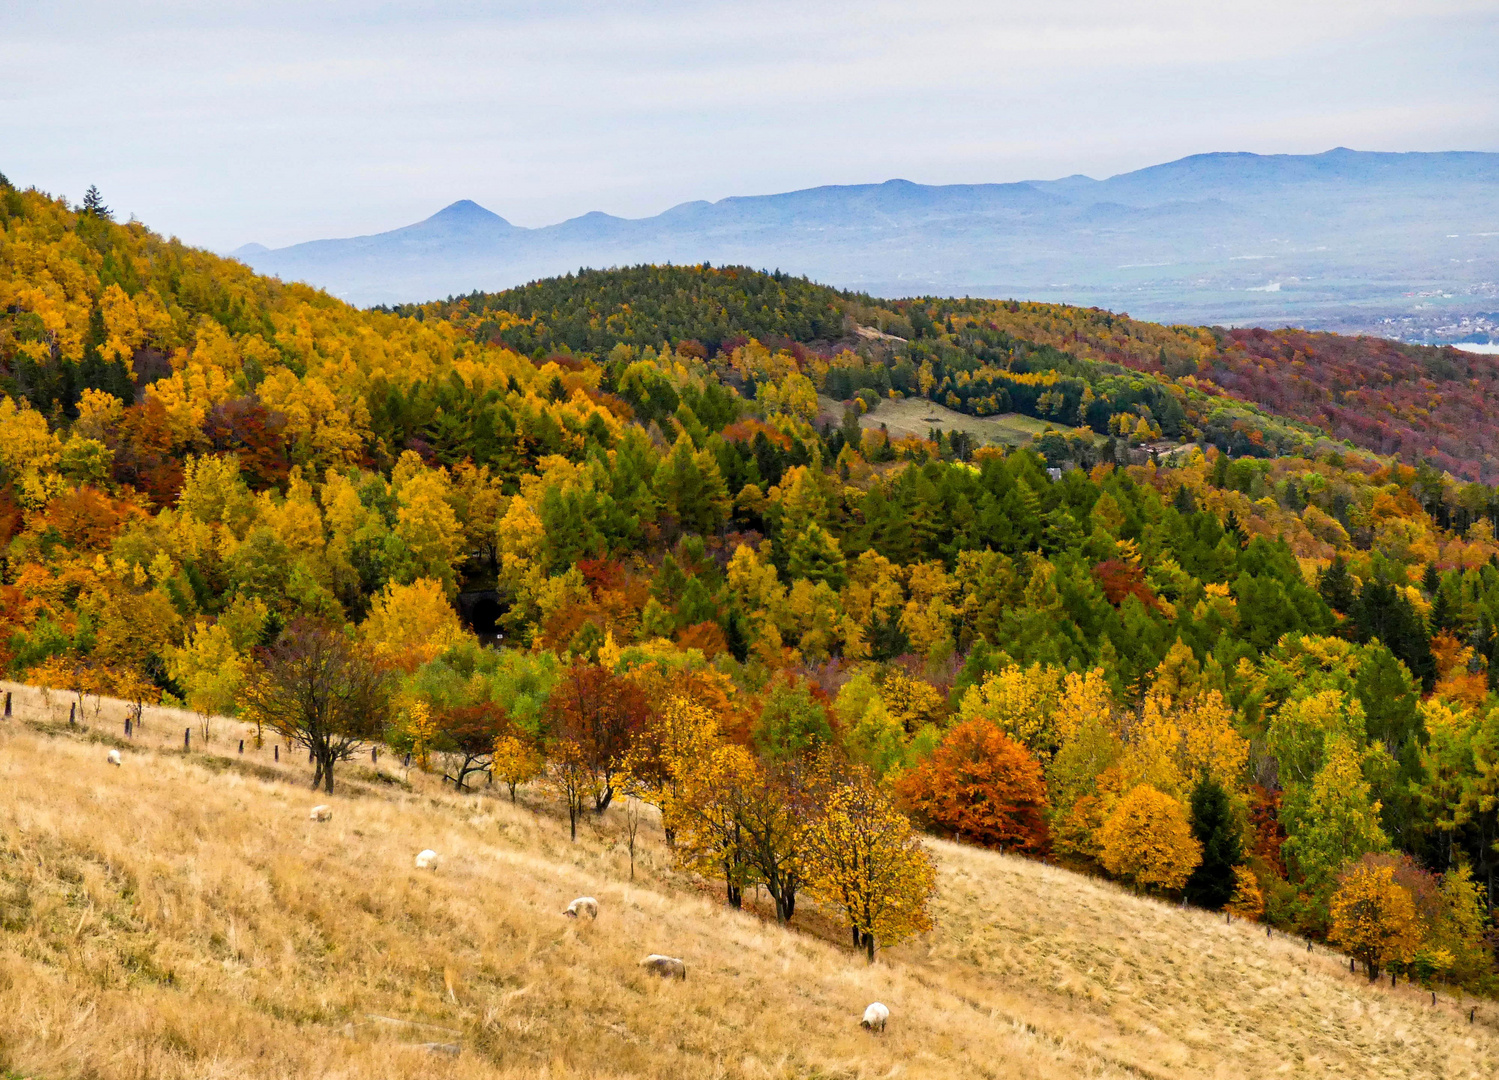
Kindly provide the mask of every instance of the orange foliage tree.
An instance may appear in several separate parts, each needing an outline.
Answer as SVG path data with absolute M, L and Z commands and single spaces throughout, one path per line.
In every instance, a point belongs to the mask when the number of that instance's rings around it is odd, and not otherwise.
M 1050 843 L 1044 816 L 1047 804 L 1046 788 L 1040 765 L 1025 748 L 988 720 L 976 719 L 954 726 L 934 753 L 897 782 L 897 791 L 917 816 L 935 828 L 988 845 L 1002 847 L 1030 854 L 1044 853 Z

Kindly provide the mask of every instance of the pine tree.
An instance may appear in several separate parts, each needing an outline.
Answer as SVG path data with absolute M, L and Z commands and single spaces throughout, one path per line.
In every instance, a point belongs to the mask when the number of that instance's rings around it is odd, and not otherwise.
M 1233 897 L 1237 883 L 1235 868 L 1242 862 L 1242 846 L 1232 814 L 1228 796 L 1220 784 L 1210 776 L 1205 776 L 1193 790 L 1190 801 L 1192 835 L 1202 846 L 1202 860 L 1186 883 L 1184 896 L 1194 905 L 1212 910 L 1219 910 Z
M 1241 550 L 1249 544 L 1248 534 L 1243 528 L 1234 512 L 1230 510 L 1224 524 L 1224 531 L 1230 535 Z
M 1316 590 L 1329 608 L 1348 616 L 1354 609 L 1354 581 L 1348 572 L 1348 562 L 1343 561 L 1343 555 L 1333 555 L 1333 563 L 1317 577 Z
M 96 185 L 90 185 L 85 194 L 82 209 L 85 214 L 100 218 L 109 218 L 112 210 L 104 204 L 101 194 Z

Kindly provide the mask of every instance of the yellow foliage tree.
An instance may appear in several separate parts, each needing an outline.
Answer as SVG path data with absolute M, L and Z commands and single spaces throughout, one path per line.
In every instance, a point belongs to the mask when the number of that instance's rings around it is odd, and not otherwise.
M 1376 979 L 1382 966 L 1394 961 L 1409 962 L 1421 947 L 1421 928 L 1411 894 L 1395 880 L 1394 868 L 1387 865 L 1355 864 L 1343 875 L 1332 900 L 1329 939 L 1347 949 L 1350 956 L 1363 963 L 1370 982 Z
M 436 720 L 429 705 L 424 701 L 416 700 L 407 705 L 405 722 L 411 739 L 412 753 L 421 769 L 425 771 L 430 767 L 430 755 L 438 733 Z
M 365 639 L 379 657 L 412 671 L 464 639 L 465 633 L 452 606 L 448 601 L 442 583 L 430 578 L 419 578 L 408 586 L 390 582 L 376 599 L 362 628 Z
M 729 905 L 739 908 L 745 887 L 752 883 L 749 838 L 744 828 L 745 808 L 761 785 L 760 768 L 750 751 L 736 744 L 720 741 L 697 753 L 691 761 L 679 760 L 676 765 L 678 784 L 670 805 L 675 837 L 674 852 L 679 864 L 705 876 L 721 876 L 724 881 Z
M 1100 862 L 1110 874 L 1129 881 L 1137 891 L 1153 889 L 1172 891 L 1180 889 L 1201 860 L 1201 844 L 1193 837 L 1186 809 L 1180 802 L 1146 784 L 1139 784 L 1128 791 L 1120 800 L 1099 831 Z
M 946 715 L 947 707 L 944 697 L 935 687 L 924 681 L 912 678 L 897 669 L 889 672 L 881 684 L 880 695 L 886 714 L 908 733 L 914 733 L 929 725 L 939 725 Z
M 935 867 L 905 816 L 865 770 L 857 769 L 844 777 L 827 776 L 821 810 L 808 825 L 803 840 L 803 868 L 810 892 L 822 902 L 840 911 L 849 928 L 856 947 L 862 947 L 872 964 L 877 947 L 891 945 L 930 928 L 929 902 L 935 890 Z
M 1263 894 L 1256 876 L 1248 866 L 1241 864 L 1234 867 L 1235 889 L 1224 910 L 1243 919 L 1256 921 L 1263 915 L 1265 904 Z
M 529 783 L 542 773 L 545 767 L 544 759 L 532 743 L 513 734 L 505 734 L 496 739 L 492 754 L 491 767 L 492 775 L 506 785 L 513 804 L 516 800 L 516 790 L 519 785 Z
M 1062 678 L 1060 670 L 1036 663 L 1027 668 L 1012 664 L 986 676 L 981 684 L 969 688 L 960 704 L 959 717 L 964 721 L 980 718 L 990 720 L 1043 761 L 1051 760 L 1062 742 L 1055 721 Z
M 236 647 L 228 627 L 220 622 L 210 623 L 201 617 L 196 622 L 184 646 L 171 652 L 167 659 L 168 672 L 184 690 L 187 704 L 198 714 L 205 742 L 211 739 L 211 719 L 216 715 L 227 715 L 234 711 L 239 693 L 244 683 L 246 660 Z
M 464 531 L 450 502 L 451 488 L 446 472 L 426 468 L 414 452 L 406 451 L 402 455 L 393 475 L 398 504 L 396 534 L 405 544 L 412 578 L 426 577 L 441 581 L 449 592 L 457 592 L 454 564 L 462 550 Z

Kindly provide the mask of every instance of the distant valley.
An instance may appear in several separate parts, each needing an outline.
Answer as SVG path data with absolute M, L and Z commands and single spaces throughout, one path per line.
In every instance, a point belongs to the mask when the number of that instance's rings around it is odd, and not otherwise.
M 1086 177 L 1004 184 L 926 186 L 901 180 L 682 204 L 651 218 L 630 220 L 595 212 L 544 228 L 523 228 L 471 201 L 461 201 L 416 224 L 369 236 L 314 241 L 274 250 L 251 244 L 231 253 L 261 272 L 315 284 L 359 305 L 402 303 L 502 288 L 579 268 L 651 263 L 732 263 L 788 270 L 833 285 L 885 296 L 960 295 L 1025 298 L 1099 306 L 1166 323 L 1283 326 L 1365 332 L 1417 342 L 1499 342 L 1499 154 L 1457 152 L 1390 154 L 1339 149 L 1316 155 L 1204 154 L 1098 181 Z

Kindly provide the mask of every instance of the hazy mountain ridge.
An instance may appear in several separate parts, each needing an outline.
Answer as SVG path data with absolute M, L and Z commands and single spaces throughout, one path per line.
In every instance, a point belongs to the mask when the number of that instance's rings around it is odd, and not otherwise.
M 271 251 L 248 245 L 234 254 L 260 271 L 317 284 L 357 303 L 400 302 L 504 287 L 586 266 L 705 261 L 785 268 L 832 284 L 880 293 L 1013 296 L 1094 304 L 1161 321 L 1291 323 L 1345 329 L 1380 329 L 1381 320 L 1404 319 L 1402 336 L 1431 338 L 1436 327 L 1499 307 L 1499 153 L 1381 154 L 1340 149 L 1317 155 L 1204 154 L 1097 181 L 1083 176 L 1020 183 L 929 186 L 901 180 L 683 203 L 647 219 L 626 219 L 595 212 L 542 228 L 521 228 L 465 199 L 421 222 L 371 236 L 316 241 Z M 1442 338 L 1483 337 L 1499 327 L 1481 320 Z

